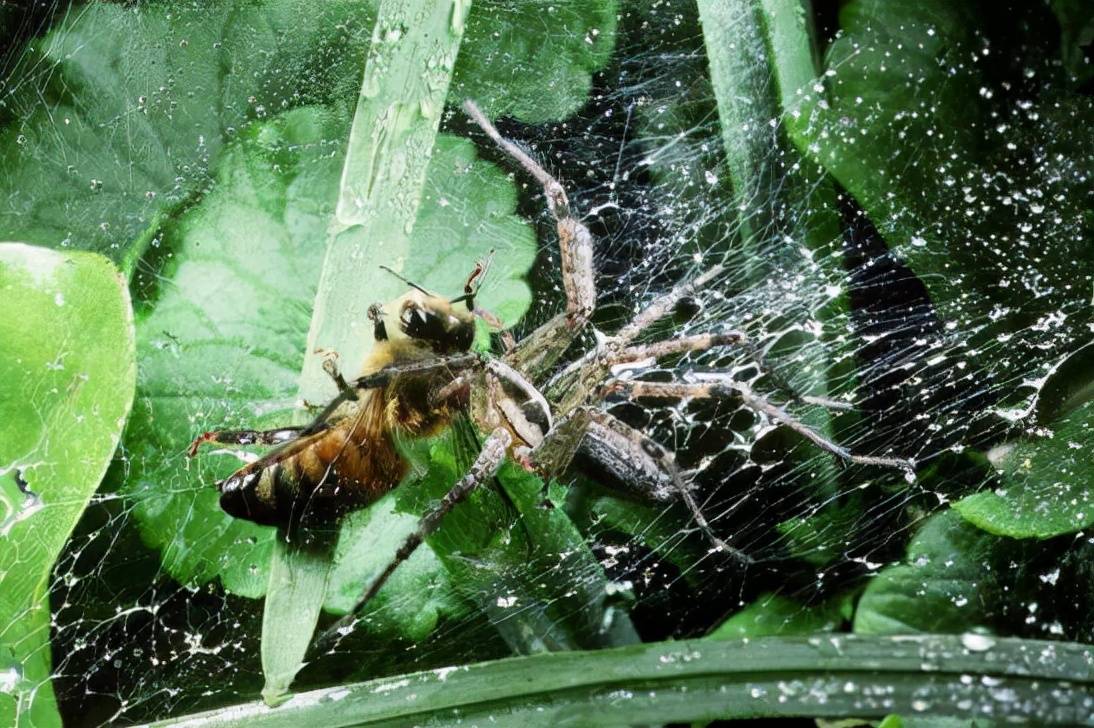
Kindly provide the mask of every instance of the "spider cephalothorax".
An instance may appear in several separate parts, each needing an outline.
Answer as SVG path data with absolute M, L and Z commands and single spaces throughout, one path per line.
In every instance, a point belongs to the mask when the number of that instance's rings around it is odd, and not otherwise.
M 222 506 L 235 516 L 281 525 L 314 517 L 324 521 L 369 503 L 398 485 L 406 471 L 393 443 L 393 437 L 430 435 L 458 416 L 468 415 L 486 436 L 474 462 L 436 509 L 426 514 L 383 572 L 373 581 L 346 619 L 350 619 L 454 507 L 479 485 L 492 478 L 507 456 L 546 476 L 564 472 L 580 449 L 618 477 L 655 500 L 680 499 L 712 546 L 744 564 L 751 559 L 716 535 L 706 520 L 670 450 L 608 413 L 600 404 L 608 393 L 681 399 L 733 397 L 847 462 L 911 469 L 911 462 L 895 457 L 854 455 L 723 372 L 672 382 L 615 379 L 611 373 L 630 364 L 745 342 L 742 332 L 727 330 L 640 344 L 650 326 L 670 314 L 680 301 L 718 279 L 723 270 L 716 265 L 649 302 L 630 322 L 558 371 L 558 362 L 586 328 L 596 303 L 592 235 L 572 213 L 564 188 L 521 148 L 502 137 L 472 102 L 463 107 L 488 136 L 542 185 L 549 210 L 557 225 L 566 307 L 496 358 L 471 353 L 475 317 L 493 318 L 474 307 L 475 290 L 487 267 L 484 261 L 475 265 L 462 295 L 450 300 L 407 281 L 412 289 L 394 302 L 370 307 L 376 343 L 356 381 L 346 382 L 328 359 L 326 368 L 341 392 L 309 427 L 267 431 L 226 431 L 205 433 L 191 446 L 191 455 L 203 441 L 278 444 L 277 448 L 220 483 Z M 840 406 L 827 400 L 801 397 L 818 405 Z

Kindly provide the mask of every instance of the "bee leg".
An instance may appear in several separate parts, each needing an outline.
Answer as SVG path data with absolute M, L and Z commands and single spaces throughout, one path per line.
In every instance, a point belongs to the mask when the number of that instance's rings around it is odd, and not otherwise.
M 465 476 L 458 481 L 443 498 L 439 505 L 421 518 L 417 528 L 404 541 L 388 565 L 374 579 L 349 612 L 323 633 L 319 638 L 319 644 L 325 644 L 328 640 L 348 633 L 358 613 L 378 592 L 398 567 L 411 556 L 424 540 L 436 530 L 445 516 L 458 504 L 464 500 L 479 486 L 494 477 L 504 460 L 512 438 L 506 429 L 498 428 L 484 441 L 479 454 Z
M 339 370 L 337 364 L 337 354 L 329 354 L 324 360 L 322 366 L 323 370 L 334 382 L 340 394 L 346 395 L 354 392 L 354 388 L 349 385 Z
M 351 386 L 356 389 L 372 389 L 385 386 L 394 378 L 401 375 L 415 375 L 427 373 L 439 370 L 446 370 L 453 373 L 464 370 L 481 368 L 484 364 L 484 358 L 476 353 L 464 353 L 448 356 L 444 356 L 426 360 L 388 366 L 373 373 L 362 376 L 356 379 Z
M 300 436 L 304 427 L 283 427 L 277 429 L 261 431 L 255 430 L 229 430 L 209 431 L 202 434 L 193 440 L 187 451 L 188 457 L 195 457 L 202 444 L 209 442 L 224 444 L 253 445 L 273 445 L 291 441 Z

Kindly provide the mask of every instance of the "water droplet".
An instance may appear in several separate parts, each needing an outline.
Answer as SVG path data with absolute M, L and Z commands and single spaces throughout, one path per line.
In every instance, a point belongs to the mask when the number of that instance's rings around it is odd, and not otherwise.
M 11 667 L 6 669 L 0 670 L 0 693 L 14 693 L 16 688 L 20 681 L 22 676 L 18 667 Z
M 982 652 L 990 650 L 996 643 L 995 638 L 989 635 L 974 633 L 966 633 L 961 636 L 961 641 L 964 647 L 969 650 L 975 652 Z

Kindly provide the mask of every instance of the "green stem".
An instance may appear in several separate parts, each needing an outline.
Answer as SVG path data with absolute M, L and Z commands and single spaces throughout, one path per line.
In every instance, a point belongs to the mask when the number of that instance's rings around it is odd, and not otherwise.
M 399 270 L 404 262 L 422 194 L 422 190 L 471 0 L 383 0 L 379 7 L 347 149 L 335 219 L 332 223 L 308 336 L 307 352 L 300 380 L 300 396 L 307 401 L 320 402 L 330 397 L 330 381 L 322 369 L 322 357 L 310 354 L 318 348 L 336 351 L 354 375 L 372 341 L 366 313 L 370 303 L 392 299 L 402 291 L 398 280 L 365 286 L 363 281 L 377 281 L 376 268 L 382 262 Z M 282 701 L 303 660 L 324 601 L 333 550 L 306 552 L 295 544 L 280 542 L 274 553 L 263 621 L 262 654 L 266 683 L 262 696 L 272 706 Z
M 369 304 L 390 300 L 402 292 L 404 285 L 392 276 L 389 281 L 375 275 L 378 264 L 403 269 L 428 167 L 471 0 L 386 0 L 380 5 L 347 150 L 335 220 L 331 229 L 308 337 L 307 352 L 320 348 L 337 350 L 346 366 L 356 367 L 371 344 L 371 332 L 366 315 Z M 301 377 L 301 397 L 317 402 L 329 396 L 329 381 L 322 369 L 322 357 L 307 356 Z M 380 280 L 379 285 L 363 286 L 362 282 Z
M 699 0 L 698 5 L 712 84 L 715 92 L 727 165 L 733 188 L 733 204 L 738 213 L 740 236 L 747 247 L 753 248 L 761 242 L 763 227 L 760 217 L 773 211 L 778 185 L 773 176 L 773 165 L 766 163 L 771 154 L 771 130 L 765 121 L 778 116 L 777 100 L 768 92 L 769 74 L 768 64 L 756 62 L 764 56 L 764 40 L 752 0 Z
M 619 725 L 780 716 L 879 718 L 892 713 L 930 717 L 989 717 L 993 720 L 1035 720 L 1042 725 L 1094 725 L 1094 646 L 969 635 L 872 637 L 831 635 L 807 638 L 770 638 L 751 641 L 707 641 L 664 642 L 588 652 L 549 653 L 410 674 L 299 694 L 275 711 L 255 702 L 165 721 L 157 726 L 221 727 L 322 725 L 328 728 L 351 725 L 475 723 L 493 721 L 500 725 Z

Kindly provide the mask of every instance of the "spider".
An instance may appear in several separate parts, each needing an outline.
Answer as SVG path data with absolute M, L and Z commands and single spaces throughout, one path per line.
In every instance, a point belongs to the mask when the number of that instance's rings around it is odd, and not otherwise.
M 912 462 L 899 458 L 853 454 L 726 373 L 691 374 L 682 381 L 660 382 L 615 378 L 613 370 L 675 355 L 747 343 L 743 332 L 728 330 L 642 344 L 639 339 L 653 325 L 723 272 L 719 265 L 657 297 L 612 335 L 598 337 L 595 347 L 558 371 L 559 361 L 588 326 L 596 305 L 593 236 L 572 210 L 564 187 L 519 146 L 503 137 L 470 99 L 463 109 L 488 137 L 540 184 L 558 234 L 565 308 L 519 341 L 508 340 L 500 357 L 471 353 L 476 316 L 497 323 L 473 303 L 487 264 L 479 262 L 468 278 L 463 295 L 450 300 L 405 280 L 412 289 L 392 304 L 375 304 L 369 311 L 376 343 L 358 378 L 347 382 L 329 357 L 323 367 L 341 392 L 310 426 L 266 431 L 236 430 L 203 433 L 190 447 L 192 456 L 203 442 L 279 445 L 276 449 L 219 483 L 222 507 L 232 515 L 275 526 L 300 521 L 305 513 L 326 522 L 372 502 L 398 485 L 407 471 L 394 444 L 395 435 L 422 437 L 436 432 L 458 416 L 468 416 L 485 438 L 470 468 L 433 509 L 426 514 L 346 615 L 323 636 L 344 633 L 360 610 L 463 499 L 495 476 L 507 456 L 545 477 L 564 472 L 580 450 L 624 483 L 635 484 L 652 501 L 680 501 L 711 546 L 746 567 L 753 559 L 718 536 L 709 525 L 671 451 L 598 406 L 606 396 L 721 399 L 735 398 L 846 462 L 911 470 Z M 833 407 L 847 406 L 818 398 L 800 397 L 802 401 Z

